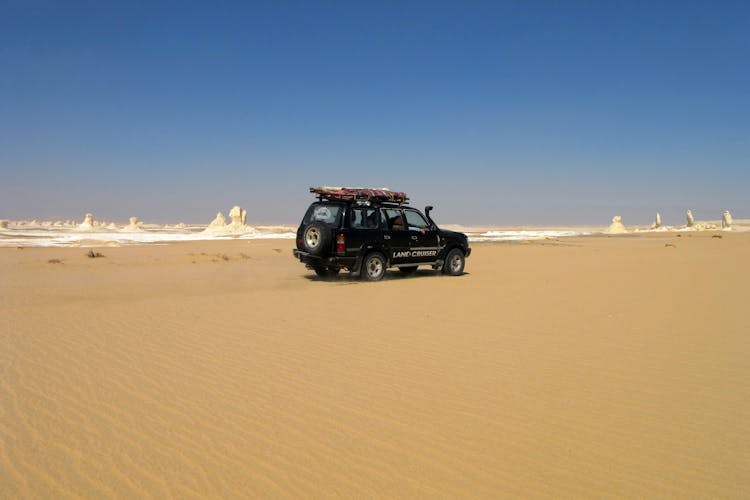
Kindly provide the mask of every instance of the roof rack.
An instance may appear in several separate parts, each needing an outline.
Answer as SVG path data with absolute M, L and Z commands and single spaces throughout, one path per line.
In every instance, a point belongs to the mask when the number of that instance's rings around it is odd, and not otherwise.
M 358 201 L 366 201 L 405 204 L 409 199 L 406 193 L 393 191 L 385 188 L 349 187 L 338 187 L 322 186 L 320 187 L 311 187 L 310 192 L 318 196 L 319 200 Z

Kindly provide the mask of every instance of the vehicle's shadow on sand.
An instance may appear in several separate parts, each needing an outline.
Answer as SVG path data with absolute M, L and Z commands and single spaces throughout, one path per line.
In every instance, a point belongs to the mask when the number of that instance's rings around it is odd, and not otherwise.
M 417 271 L 410 274 L 405 274 L 397 270 L 391 271 L 387 271 L 382 281 L 395 281 L 417 279 L 437 278 L 444 277 L 448 278 L 465 277 L 471 274 L 467 272 L 463 272 L 460 276 L 448 276 L 439 271 L 427 269 Z M 352 275 L 346 272 L 343 272 L 333 277 L 322 277 L 315 274 L 305 274 L 304 278 L 312 282 L 327 282 L 343 284 L 371 283 L 360 278 L 362 277 Z

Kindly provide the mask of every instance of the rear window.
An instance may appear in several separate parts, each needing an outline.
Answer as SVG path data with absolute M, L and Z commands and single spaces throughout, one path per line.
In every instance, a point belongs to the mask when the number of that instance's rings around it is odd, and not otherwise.
M 328 225 L 338 227 L 340 224 L 342 214 L 344 206 L 340 204 L 330 203 L 317 203 L 310 206 L 303 220 L 303 224 L 318 222 Z

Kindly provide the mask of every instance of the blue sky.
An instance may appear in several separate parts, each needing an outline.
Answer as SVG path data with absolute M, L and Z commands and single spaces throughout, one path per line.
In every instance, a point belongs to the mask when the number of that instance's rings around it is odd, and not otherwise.
M 298 222 L 309 200 L 310 185 L 373 185 L 408 191 L 416 205 L 434 204 L 437 221 L 473 224 L 607 224 L 613 214 L 622 214 L 625 224 L 649 223 L 657 209 L 671 225 L 682 222 L 687 207 L 700 219 L 717 218 L 727 208 L 737 217 L 750 217 L 750 4 L 743 2 L 286 2 L 61 2 L 0 0 L 0 218 L 80 218 L 89 211 L 99 218 L 122 220 L 133 214 L 146 221 L 207 222 L 236 203 L 248 209 L 249 222 Z

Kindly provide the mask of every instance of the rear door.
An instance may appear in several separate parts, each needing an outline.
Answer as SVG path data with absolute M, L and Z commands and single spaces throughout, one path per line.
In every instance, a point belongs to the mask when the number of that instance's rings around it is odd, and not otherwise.
M 436 230 L 418 210 L 407 208 L 403 210 L 409 235 L 410 253 L 410 261 L 416 263 L 423 263 L 436 261 L 438 249 L 438 236 Z
M 406 228 L 404 216 L 401 209 L 393 208 L 383 208 L 382 212 L 386 227 L 384 232 L 385 246 L 391 249 L 389 257 L 392 264 L 396 265 L 411 262 L 410 235 Z
M 380 219 L 380 214 L 378 208 L 352 206 L 349 211 L 349 230 L 346 240 L 346 250 L 347 254 L 357 254 L 364 247 L 368 245 L 373 245 L 377 247 L 382 246 L 384 236 Z

